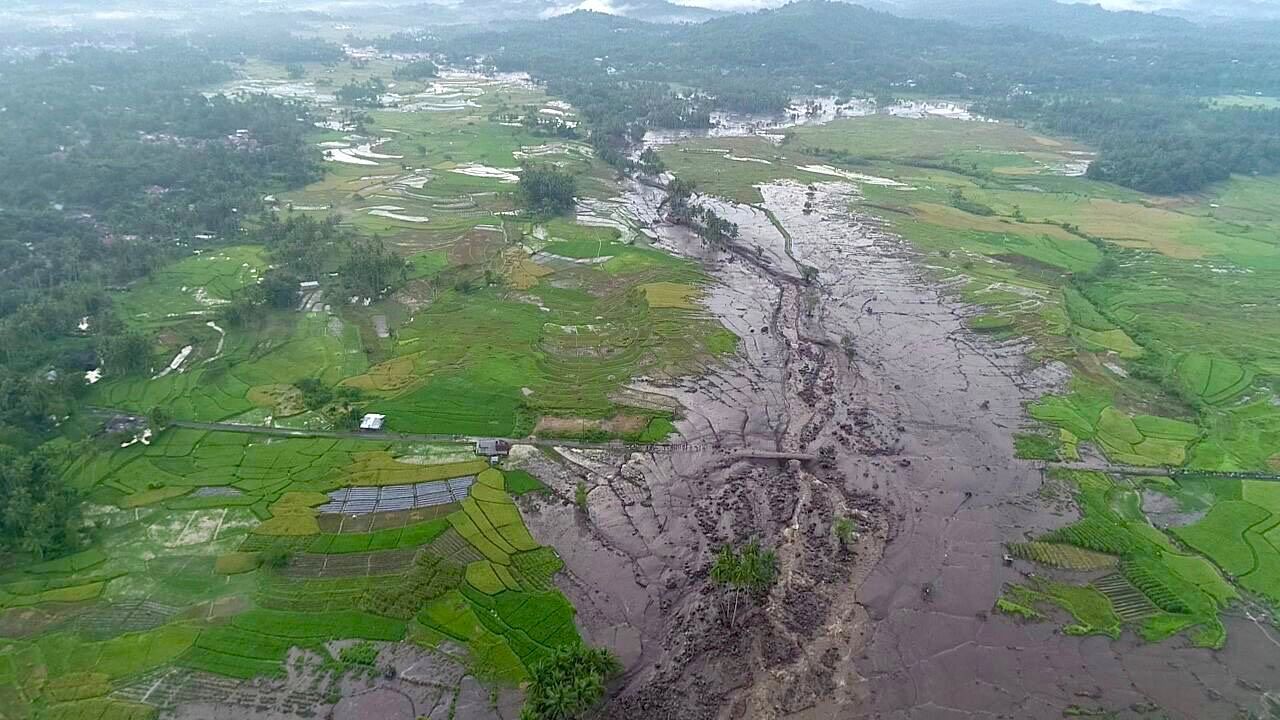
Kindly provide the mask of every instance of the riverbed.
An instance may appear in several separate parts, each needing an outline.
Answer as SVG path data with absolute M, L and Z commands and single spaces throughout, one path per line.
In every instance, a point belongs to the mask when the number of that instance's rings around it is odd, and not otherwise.
M 1154 708 L 1178 718 L 1232 717 L 1242 710 L 1258 710 L 1276 649 L 1266 637 L 1229 618 L 1230 644 L 1221 653 L 1190 648 L 1179 638 L 1159 644 L 1064 636 L 1052 622 L 1024 623 L 991 611 L 1002 587 L 1033 568 L 1003 564 L 1003 543 L 1069 523 L 1072 511 L 1043 502 L 1041 468 L 1013 457 L 1012 433 L 1027 424 L 1024 403 L 1065 383 L 1066 368 L 1029 361 L 1026 344 L 974 335 L 963 322 L 978 311 L 948 295 L 947 284 L 927 275 L 913 251 L 878 219 L 850 212 L 856 185 L 840 181 L 808 185 L 784 182 L 762 186 L 763 205 L 751 207 L 701 199 L 742 229 L 731 251 L 707 249 L 688 230 L 662 222 L 658 188 L 632 181 L 623 199 L 630 215 L 664 249 L 702 261 L 713 278 L 707 308 L 742 340 L 737 357 L 695 379 L 638 383 L 632 391 L 678 401 L 687 411 L 678 426 L 687 446 L 629 456 L 566 450 L 562 464 L 534 454 L 524 460 L 562 498 L 525 513 L 536 538 L 558 549 L 567 564 L 562 587 L 574 603 L 586 638 L 614 649 L 628 668 L 605 713 L 615 718 L 1057 717 L 1071 707 L 1113 711 L 1121 717 L 1148 717 Z M 778 550 L 782 573 L 777 586 L 743 627 L 725 627 L 706 571 L 718 546 L 753 537 Z M 839 550 L 831 528 L 835 517 L 857 517 L 862 533 L 850 552 Z M 812 453 L 822 458 L 812 463 L 743 459 L 743 449 Z M 589 487 L 587 514 L 566 509 L 579 481 Z M 817 268 L 816 283 L 802 282 L 803 266 Z

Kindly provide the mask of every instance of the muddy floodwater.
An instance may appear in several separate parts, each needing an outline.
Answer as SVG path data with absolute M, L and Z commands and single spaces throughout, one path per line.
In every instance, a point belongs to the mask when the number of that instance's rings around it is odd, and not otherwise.
M 977 311 L 950 296 L 946 282 L 928 277 L 913 251 L 875 219 L 850 212 L 856 184 L 835 181 L 808 186 L 787 182 L 763 186 L 760 208 L 703 200 L 742 229 L 731 251 L 707 249 L 686 230 L 662 222 L 660 189 L 632 182 L 625 197 L 626 211 L 666 248 L 703 261 L 714 280 L 706 305 L 742 341 L 737 358 L 694 379 L 638 383 L 634 397 L 682 404 L 684 447 L 631 455 L 565 450 L 563 464 L 529 452 L 518 460 L 549 482 L 561 499 L 525 509 L 536 538 L 557 548 L 567 564 L 561 585 L 575 605 L 587 639 L 614 648 L 628 668 L 604 715 L 615 718 L 1057 718 L 1070 708 L 1110 711 L 1113 717 L 1229 718 L 1263 710 L 1261 692 L 1275 683 L 1280 646 L 1246 619 L 1228 619 L 1229 643 L 1224 651 L 1193 649 L 1181 638 L 1150 646 L 1128 635 L 1121 639 L 1066 637 L 1054 623 L 1023 623 L 991 611 L 1004 583 L 1019 581 L 1031 566 L 1004 564 L 1002 543 L 1063 525 L 1075 517 L 1069 508 L 1045 504 L 1039 467 L 1013 458 L 1012 433 L 1027 423 L 1023 404 L 1067 381 L 1065 367 L 1032 363 L 1021 342 L 997 342 L 967 332 L 963 319 Z M 765 603 L 733 628 L 721 622 L 707 568 L 718 545 L 752 536 L 777 549 L 782 576 Z M 838 516 L 858 518 L 861 534 L 847 552 L 835 541 L 831 521 Z M 587 517 L 564 508 L 580 481 L 589 487 Z M 817 270 L 816 282 L 802 282 L 803 265 Z M 795 461 L 758 455 L 796 453 Z

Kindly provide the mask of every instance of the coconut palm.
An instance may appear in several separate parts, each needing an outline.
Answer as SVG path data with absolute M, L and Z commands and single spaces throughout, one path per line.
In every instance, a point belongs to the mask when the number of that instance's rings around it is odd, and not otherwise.
M 581 717 L 599 702 L 604 693 L 606 679 L 621 671 L 621 665 L 608 650 L 578 644 L 561 648 L 534 668 L 520 720 L 570 720 Z
M 735 551 L 730 545 L 725 545 L 718 551 L 710 573 L 713 582 L 721 588 L 721 610 L 730 627 L 736 626 L 742 598 L 744 594 L 756 599 L 761 598 L 775 582 L 777 573 L 777 563 L 776 552 L 763 550 L 757 540 L 753 539 L 747 543 L 741 552 Z

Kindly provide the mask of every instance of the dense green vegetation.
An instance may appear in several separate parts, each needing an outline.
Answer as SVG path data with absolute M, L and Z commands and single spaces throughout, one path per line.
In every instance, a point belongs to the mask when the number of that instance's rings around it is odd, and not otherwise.
M 376 77 L 362 82 L 351 81 L 337 90 L 336 97 L 342 103 L 356 107 L 378 107 L 380 103 L 380 98 L 387 90 L 385 83 Z
M 437 77 L 439 69 L 437 65 L 429 60 L 417 60 L 397 68 L 393 72 L 392 76 L 399 80 L 422 80 Z
M 15 175 L 0 191 L 0 442 L 25 451 L 42 441 L 85 395 L 84 371 L 100 367 L 119 377 L 150 371 L 153 351 L 149 338 L 128 328 L 113 311 L 113 289 L 138 280 L 170 261 L 240 236 L 243 222 L 257 214 L 264 193 L 316 180 L 319 172 L 303 141 L 307 108 L 271 98 L 233 99 L 200 95 L 195 89 L 226 78 L 229 70 L 187 47 L 160 45 L 131 54 L 82 48 L 63 58 L 42 57 L 9 66 L 0 93 L 0 131 L 7 137 L 0 158 Z M 40 554 L 75 548 L 75 504 L 39 470 L 51 461 L 49 453 L 27 458 L 15 456 L 8 476 L 12 510 L 23 513 L 35 509 L 36 517 L 6 524 L 0 543 Z
M 519 187 L 523 201 L 530 212 L 536 215 L 552 216 L 569 214 L 573 211 L 577 191 L 576 182 L 571 174 L 560 171 L 553 167 L 543 167 L 526 165 L 520 174 Z
M 599 702 L 604 693 L 604 682 L 622 670 L 617 660 L 607 650 L 575 645 L 561 649 L 534 668 L 525 706 L 521 716 L 521 720 L 571 720 L 582 716 Z
M 529 71 L 580 106 L 596 133 L 596 143 L 624 165 L 617 148 L 640 127 L 706 127 L 711 109 L 779 113 L 795 95 L 861 96 L 891 99 L 899 95 L 960 97 L 983 100 L 986 112 L 1032 121 L 1098 145 L 1103 155 L 1090 171 L 1097 177 L 1148 192 L 1173 193 L 1199 189 L 1234 172 L 1275 172 L 1280 166 L 1280 111 L 1243 108 L 1212 108 L 1199 102 L 1200 97 L 1249 91 L 1278 95 L 1280 44 L 1253 42 L 1243 54 L 1226 38 L 1187 26 L 1155 43 L 1123 33 L 1100 33 L 1103 41 L 1063 37 L 1058 23 L 1032 23 L 1041 31 L 903 18 L 844 3 L 812 0 L 769 11 L 719 18 L 698 25 L 662 26 L 582 12 L 503 32 L 466 35 L 445 41 L 422 38 L 419 45 L 461 56 L 484 56 L 499 69 Z M 673 92 L 665 85 L 673 77 L 689 89 Z
M 0 445 L 0 520 L 0 541 L 5 549 L 29 553 L 38 559 L 67 553 L 79 549 L 83 543 L 81 526 L 82 516 L 79 497 L 68 487 L 60 482 L 58 468 L 65 458 L 66 449 L 43 448 L 24 454 L 12 448 Z
M 715 247 L 727 247 L 730 241 L 739 237 L 739 229 L 737 225 L 722 218 L 708 207 L 693 200 L 696 184 L 674 175 L 665 188 L 667 195 L 663 202 L 667 219 L 673 223 L 689 227 L 705 242 Z
M 712 581 L 720 590 L 719 604 L 720 620 L 731 629 L 738 626 L 740 609 L 744 607 L 743 603 L 760 602 L 776 581 L 778 572 L 776 552 L 762 548 L 757 540 L 753 539 L 739 548 L 728 545 L 723 546 L 717 553 L 710 572 Z
M 1022 96 L 1010 100 L 987 102 L 980 106 L 981 112 L 1033 122 L 1056 132 L 1080 138 L 1099 147 L 1103 155 L 1089 168 L 1090 177 L 1153 193 L 1170 194 L 1199 190 L 1211 183 L 1224 181 L 1234 174 L 1273 174 L 1280 170 L 1280 112 L 1244 107 L 1213 108 L 1199 101 L 1153 97 L 1116 99 L 1067 97 L 1053 99 Z
M 493 470 L 469 445 L 274 437 L 172 428 L 175 419 L 319 430 L 350 429 L 366 411 L 386 411 L 392 431 L 660 440 L 673 430 L 673 410 L 628 394 L 630 378 L 685 373 L 732 349 L 736 339 L 704 315 L 698 300 L 708 279 L 695 266 L 649 247 L 642 233 L 603 214 L 590 226 L 571 218 L 576 199 L 591 201 L 612 194 L 614 174 L 564 120 L 507 122 L 523 115 L 576 118 L 578 112 L 521 83 L 434 80 L 427 65 L 336 63 L 325 43 L 288 45 L 273 64 L 208 38 L 181 49 L 154 47 L 127 54 L 91 50 L 16 64 L 3 100 L 13 108 L 44 92 L 53 105 L 42 127 L 6 111 L 3 118 L 29 146 L 2 151 L 31 181 L 7 185 L 0 207 L 3 270 L 0 435 L 0 551 L 0 702 L 45 716 L 150 717 L 153 710 L 132 700 L 201 671 L 230 678 L 282 675 L 290 653 L 333 673 L 372 672 L 383 642 L 411 642 L 441 648 L 485 682 L 516 685 L 582 649 L 572 607 L 551 582 L 563 563 L 531 537 L 512 498 L 547 489 L 527 472 Z M 397 493 L 430 482 L 446 504 L 364 514 L 331 512 L 331 494 L 354 488 Z M 469 104 L 445 111 L 385 112 L 379 77 L 392 76 L 406 95 L 436 82 L 469 94 Z M 232 101 L 209 90 L 246 82 L 324 82 L 338 97 L 330 106 L 259 97 Z M 594 703 L 611 671 L 603 665 L 573 681 L 584 707 Z M 553 671 L 541 680 L 552 701 L 564 696 Z M 367 136 L 331 153 L 357 131 L 396 135 L 389 141 Z M 513 214 L 529 188 L 530 219 Z

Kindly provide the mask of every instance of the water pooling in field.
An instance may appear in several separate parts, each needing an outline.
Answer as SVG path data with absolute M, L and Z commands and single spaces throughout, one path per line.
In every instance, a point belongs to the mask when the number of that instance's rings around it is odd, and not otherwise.
M 891 116 L 909 118 L 942 118 L 963 121 L 996 122 L 970 111 L 967 106 L 943 101 L 906 101 L 880 109 L 873 101 L 858 98 L 846 99 L 831 97 L 811 97 L 796 99 L 784 112 L 755 114 L 723 112 L 711 112 L 711 128 L 650 130 L 645 137 L 645 145 L 650 146 L 667 145 L 698 138 L 725 138 L 755 136 L 779 143 L 783 140 L 787 129 L 802 126 L 823 125 L 838 119 L 870 116 L 881 112 Z
M 329 502 L 316 508 L 317 512 L 355 515 L 430 507 L 460 502 L 467 497 L 475 479 L 472 475 L 448 480 L 419 483 L 412 485 L 343 488 L 329 493 Z

